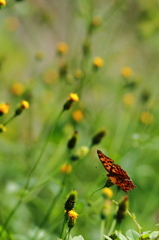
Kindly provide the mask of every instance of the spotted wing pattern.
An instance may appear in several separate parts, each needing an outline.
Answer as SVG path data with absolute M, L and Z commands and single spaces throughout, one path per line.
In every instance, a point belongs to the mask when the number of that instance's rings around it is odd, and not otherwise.
M 114 161 L 105 155 L 99 150 L 97 150 L 97 152 L 98 156 L 104 167 L 108 173 L 107 175 L 112 184 L 117 185 L 125 192 L 127 192 L 132 190 L 137 187 L 134 185 L 132 181 L 128 175 L 119 165 L 115 164 L 114 165 Z

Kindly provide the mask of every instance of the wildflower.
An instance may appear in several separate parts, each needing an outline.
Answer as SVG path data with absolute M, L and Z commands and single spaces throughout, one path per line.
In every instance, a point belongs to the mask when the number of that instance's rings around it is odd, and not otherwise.
M 82 79 L 83 75 L 84 75 L 82 71 L 80 69 L 76 69 L 74 72 L 74 77 L 77 79 Z
M 59 71 L 59 75 L 62 77 L 66 76 L 66 75 L 68 71 L 68 64 L 64 62 L 60 64 Z
M 0 124 L 0 132 L 6 132 L 7 130 L 7 128 L 2 124 Z
M 95 68 L 96 69 L 101 68 L 104 64 L 104 60 L 100 57 L 95 57 L 93 60 L 93 65 Z
M 58 81 L 59 77 L 59 74 L 56 70 L 48 69 L 44 74 L 43 76 L 44 82 L 48 84 L 52 84 Z
M 72 165 L 70 164 L 63 164 L 60 170 L 63 174 L 64 173 L 69 174 L 72 170 Z
M 8 103 L 1 103 L 0 106 L 0 116 L 4 115 L 2 114 L 7 114 L 9 110 L 10 106 Z
M 147 111 L 143 112 L 142 112 L 140 117 L 140 121 L 144 124 L 148 125 L 152 123 L 154 120 L 154 115 Z
M 24 109 L 28 109 L 29 107 L 29 102 L 25 100 L 22 100 L 21 105 L 22 108 Z
M 117 212 L 115 216 L 115 217 L 117 221 L 117 223 L 122 223 L 120 222 L 124 219 L 128 209 L 128 196 L 124 196 L 120 202 L 119 203 Z
M 24 92 L 24 85 L 21 83 L 14 83 L 11 88 L 12 93 L 16 95 L 22 95 Z
M 132 105 L 133 104 L 135 100 L 134 95 L 130 93 L 126 93 L 123 97 L 123 102 L 127 105 Z
M 57 52 L 59 55 L 63 55 L 67 53 L 69 49 L 68 45 L 64 42 L 59 42 L 57 45 Z
M 0 0 L 0 6 L 5 6 L 6 4 L 6 0 Z
M 101 212 L 100 216 L 101 214 L 101 219 L 105 219 L 109 216 L 107 215 L 110 215 L 112 208 L 112 201 L 111 201 L 107 199 L 103 205 Z
M 6 18 L 5 22 L 5 26 L 8 31 L 13 32 L 17 30 L 18 29 L 20 24 L 18 19 L 15 17 L 9 17 L 7 18 Z
M 129 67 L 123 67 L 121 70 L 121 75 L 126 78 L 130 78 L 132 76 L 133 72 L 131 68 Z
M 112 198 L 113 194 L 113 191 L 109 188 L 106 187 L 102 189 L 102 194 L 104 198 L 107 197 Z
M 93 136 L 92 140 L 92 144 L 90 145 L 95 145 L 100 143 L 102 139 L 106 134 L 106 131 L 104 130 L 99 131 L 96 135 Z
M 94 16 L 92 21 L 92 25 L 95 27 L 97 27 L 101 25 L 102 23 L 102 18 L 99 16 Z
M 43 60 L 44 58 L 44 52 L 42 51 L 38 51 L 35 56 L 37 60 Z
M 79 132 L 75 131 L 72 137 L 68 142 L 67 147 L 70 149 L 74 148 L 77 140 L 78 134 L 78 133 Z
M 68 212 L 74 208 L 75 203 L 77 200 L 77 191 L 76 190 L 72 190 L 69 194 L 65 203 L 65 210 Z
M 89 54 L 90 53 L 91 47 L 90 40 L 86 38 L 83 43 L 83 53 L 85 56 Z
M 74 227 L 76 220 L 78 216 L 78 214 L 73 210 L 72 210 L 68 212 L 68 218 L 69 216 L 68 221 L 68 226 L 70 229 Z
M 145 103 L 149 100 L 150 96 L 150 92 L 145 90 L 145 91 L 142 92 L 141 96 L 141 100 L 144 104 Z
M 20 107 L 17 108 L 15 112 L 15 116 L 22 114 L 21 113 L 24 109 L 28 109 L 29 107 L 29 102 L 25 100 L 22 100 L 21 103 Z
M 71 93 L 69 96 L 69 98 L 65 104 L 64 103 L 63 110 L 67 110 L 71 108 L 69 107 L 71 107 L 73 102 L 78 102 L 79 100 L 79 98 L 77 94 L 75 93 Z
M 84 117 L 82 111 L 81 110 L 77 110 L 73 112 L 72 115 L 73 119 L 77 122 L 80 122 L 83 118 Z

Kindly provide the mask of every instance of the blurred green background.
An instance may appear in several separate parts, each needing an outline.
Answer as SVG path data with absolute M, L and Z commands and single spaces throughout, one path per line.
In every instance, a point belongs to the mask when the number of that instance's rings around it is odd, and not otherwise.
M 30 0 L 18 1 L 8 0 L 6 6 L 0 8 L 0 101 L 10 103 L 10 109 L 8 114 L 1 116 L 0 124 L 4 124 L 13 114 L 21 100 L 27 100 L 30 104 L 30 108 L 17 117 L 7 125 L 7 131 L 0 136 L 0 186 L 1 198 L 0 222 L 2 227 L 9 214 L 16 205 L 29 173 L 36 161 L 46 140 L 51 128 L 55 123 L 70 93 L 78 93 L 80 101 L 73 104 L 70 110 L 63 113 L 56 126 L 45 151 L 37 167 L 31 176 L 29 189 L 26 196 L 6 227 L 14 239 L 19 240 L 31 239 L 37 229 L 42 234 L 33 239 L 53 239 L 60 234 L 63 216 L 64 204 L 67 194 L 73 189 L 78 190 L 78 201 L 76 205 L 77 213 L 81 209 L 91 192 L 103 186 L 106 180 L 105 176 L 106 172 L 97 157 L 96 150 L 100 149 L 128 172 L 137 187 L 129 195 L 130 212 L 134 212 L 143 231 L 156 229 L 159 215 L 158 199 L 159 189 L 159 136 L 158 75 L 159 47 L 159 1 L 138 0 L 110 0 L 106 1 L 98 0 Z M 100 214 L 103 202 L 101 192 L 97 192 L 90 200 L 90 206 L 86 208 L 78 218 L 72 233 L 74 235 L 82 235 L 86 239 L 98 239 L 100 226 Z M 92 138 L 100 129 L 105 129 L 106 135 L 98 146 L 93 146 L 85 158 L 74 161 L 69 160 L 71 155 L 75 155 L 81 146 L 90 147 Z M 76 130 L 79 136 L 75 149 L 69 151 L 66 144 Z M 72 166 L 72 171 L 67 177 L 63 188 L 62 186 L 65 174 L 60 171 L 62 165 L 69 161 Z M 40 225 L 51 203 L 58 196 L 59 196 L 45 224 L 41 228 Z M 131 218 L 127 217 L 122 226 L 123 232 L 131 228 L 137 229 Z M 103 59 L 105 65 L 94 68 L 93 59 L 98 56 Z M 59 53 L 58 45 L 61 41 L 68 45 L 68 51 Z M 126 194 L 120 191 L 113 199 L 117 201 Z M 116 192 L 115 185 L 111 189 Z M 9 239 L 6 234 L 3 239 Z

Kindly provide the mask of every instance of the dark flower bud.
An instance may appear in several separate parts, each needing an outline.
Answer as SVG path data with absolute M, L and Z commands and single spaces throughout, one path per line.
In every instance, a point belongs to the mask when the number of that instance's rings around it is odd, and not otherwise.
M 121 222 L 125 217 L 126 213 L 128 209 L 128 196 L 124 196 L 120 202 L 119 203 L 117 212 L 115 216 L 115 218 L 117 221 L 117 223 L 121 223 Z
M 73 149 L 75 146 L 77 140 L 78 134 L 78 133 L 79 132 L 75 131 L 72 137 L 68 142 L 67 146 L 69 149 Z
M 106 135 L 106 131 L 104 130 L 102 130 L 96 134 L 92 139 L 92 145 L 95 145 L 101 142 L 102 138 Z
M 74 207 L 75 203 L 77 199 L 77 191 L 76 190 L 72 190 L 68 196 L 68 197 L 65 203 L 65 210 L 68 211 L 72 210 Z

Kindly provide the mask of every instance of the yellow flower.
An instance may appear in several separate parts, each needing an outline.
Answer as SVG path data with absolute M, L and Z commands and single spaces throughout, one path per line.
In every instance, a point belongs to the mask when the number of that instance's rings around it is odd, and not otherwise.
M 12 93 L 16 95 L 22 95 L 24 92 L 24 85 L 21 83 L 14 83 L 11 88 Z
M 94 67 L 99 68 L 103 66 L 104 64 L 104 60 L 100 57 L 96 57 L 93 59 L 93 63 Z
M 16 31 L 19 27 L 20 24 L 18 19 L 15 17 L 8 17 L 5 21 L 5 26 L 8 31 L 12 32 Z
M 74 72 L 74 77 L 77 79 L 81 79 L 83 77 L 83 73 L 80 69 L 76 69 Z
M 1 103 L 0 106 L 0 116 L 4 114 L 7 114 L 9 110 L 10 106 L 8 103 Z
M 0 124 L 0 132 L 6 132 L 7 130 L 7 128 L 2 124 Z
M 69 100 L 71 100 L 75 102 L 78 102 L 79 101 L 79 97 L 78 96 L 76 93 L 71 93 L 69 96 Z
M 78 122 L 80 122 L 83 118 L 84 117 L 82 111 L 81 110 L 77 110 L 73 112 L 72 115 L 73 119 Z
M 44 82 L 48 84 L 52 84 L 58 81 L 59 77 L 59 73 L 55 70 L 50 69 L 48 70 L 44 73 L 43 79 L 44 77 Z
M 67 53 L 69 49 L 68 45 L 64 42 L 59 42 L 57 45 L 57 52 L 62 55 L 66 54 Z
M 106 187 L 102 189 L 102 193 L 104 197 L 105 195 L 110 198 L 114 197 L 113 196 L 113 191 L 109 188 Z
M 146 111 L 142 113 L 141 114 L 140 119 L 142 123 L 147 125 L 151 124 L 154 120 L 154 115 L 147 111 Z
M 96 27 L 100 25 L 101 25 L 102 21 L 102 18 L 99 16 L 94 16 L 93 20 L 92 21 L 92 25 Z
M 132 76 L 133 72 L 131 68 L 125 66 L 125 68 L 124 66 L 121 70 L 121 75 L 126 78 L 128 78 Z
M 42 51 L 38 51 L 35 56 L 37 60 L 43 60 L 45 55 L 44 56 L 44 52 Z
M 73 219 L 77 219 L 78 215 L 74 210 L 70 210 L 68 213 L 69 218 Z
M 0 6 L 5 6 L 6 5 L 6 1 L 4 0 L 0 0 Z
M 70 164 L 66 164 L 62 165 L 62 166 L 60 170 L 63 174 L 64 173 L 69 174 L 72 170 L 72 165 Z
M 134 103 L 135 99 L 133 94 L 129 93 L 128 93 L 124 95 L 123 98 L 123 102 L 127 105 L 132 105 Z
M 24 109 L 28 109 L 29 107 L 29 102 L 28 101 L 22 100 L 21 105 L 22 108 Z

